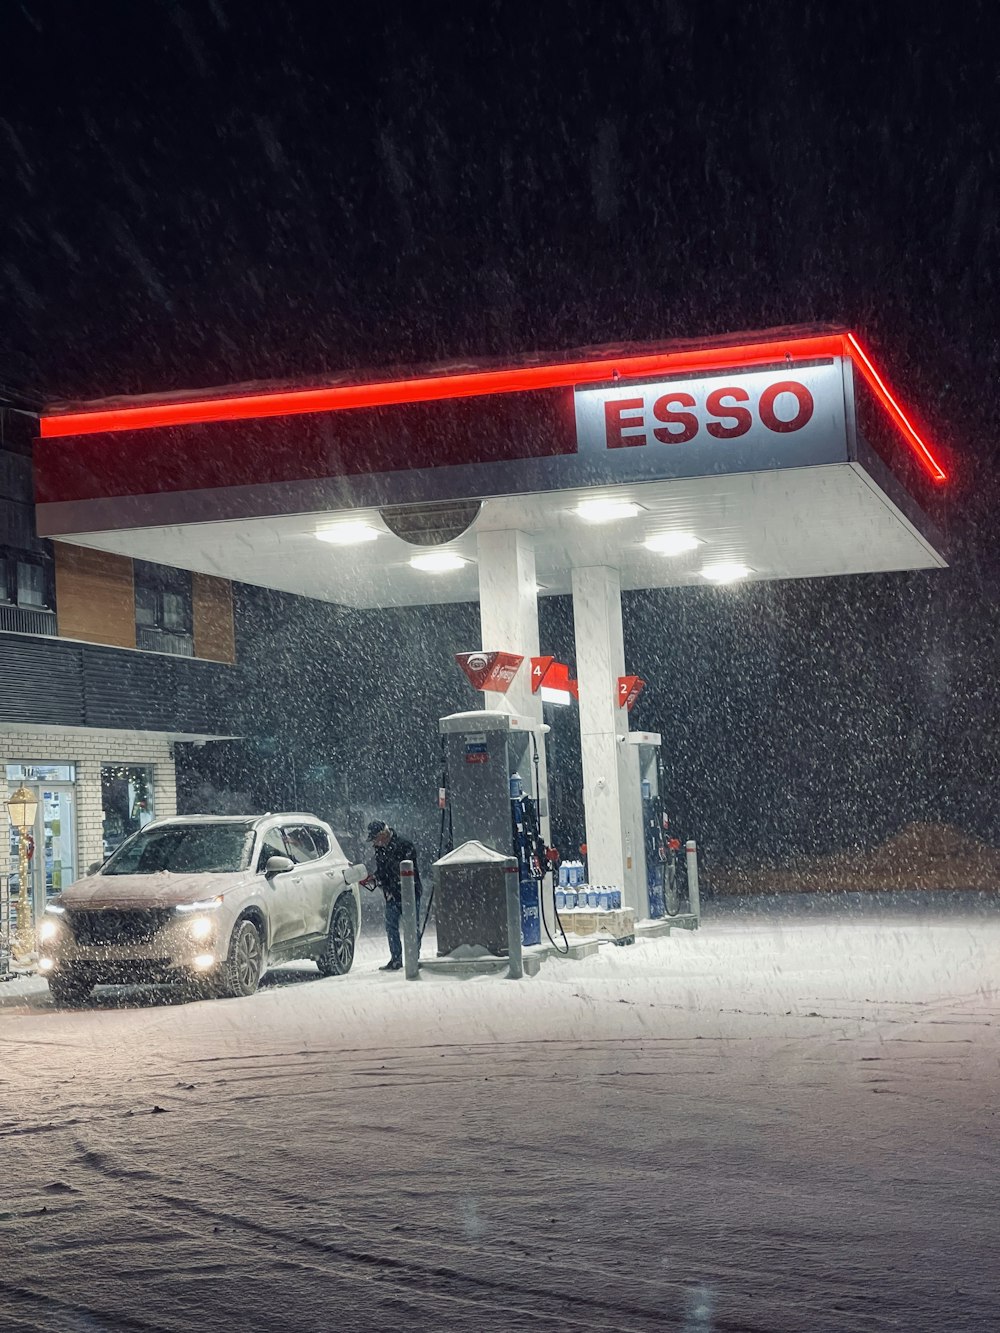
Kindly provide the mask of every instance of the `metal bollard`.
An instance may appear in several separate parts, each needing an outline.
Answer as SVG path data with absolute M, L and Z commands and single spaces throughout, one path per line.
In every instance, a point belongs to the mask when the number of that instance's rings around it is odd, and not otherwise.
M 700 896 L 699 892 L 696 841 L 690 838 L 685 844 L 689 907 L 696 919 L 700 924 Z
M 402 905 L 402 937 L 405 977 L 409 980 L 419 979 L 419 951 L 417 909 L 414 874 L 414 863 L 410 860 L 404 860 L 400 866 L 401 901 Z
M 515 860 L 506 867 L 505 888 L 506 892 L 508 950 L 508 979 L 521 979 L 523 975 L 523 968 L 521 934 L 521 910 L 519 868 Z

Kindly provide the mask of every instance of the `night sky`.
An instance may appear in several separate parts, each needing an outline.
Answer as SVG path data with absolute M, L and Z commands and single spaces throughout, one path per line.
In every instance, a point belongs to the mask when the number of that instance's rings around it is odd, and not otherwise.
M 813 320 L 840 320 L 862 331 L 943 454 L 952 476 L 939 519 L 947 529 L 955 567 L 936 573 L 631 597 L 629 665 L 652 680 L 636 723 L 668 732 L 680 813 L 718 848 L 834 846 L 889 832 L 911 819 L 947 819 L 999 841 L 996 488 L 1000 288 L 997 166 L 1000 94 L 992 5 L 739 4 L 708 0 L 605 4 L 260 5 L 234 0 L 89 6 L 25 1 L 2 7 L 0 382 L 29 401 L 168 389 L 441 359 L 723 332 Z M 569 636 L 565 608 L 544 611 L 553 647 Z

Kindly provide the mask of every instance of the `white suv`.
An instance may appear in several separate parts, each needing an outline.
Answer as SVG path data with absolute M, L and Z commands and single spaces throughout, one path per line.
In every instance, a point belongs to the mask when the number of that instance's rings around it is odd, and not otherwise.
M 359 882 L 367 876 L 366 867 L 349 863 L 329 826 L 309 814 L 291 813 L 241 817 L 190 816 L 154 821 L 121 845 L 104 864 L 63 891 L 47 907 L 39 932 L 39 967 L 57 1004 L 78 1002 L 98 984 L 128 984 L 146 981 L 198 981 L 200 991 L 241 997 L 253 994 L 264 971 L 275 962 L 313 958 L 323 975 L 345 974 L 352 965 L 360 915 Z

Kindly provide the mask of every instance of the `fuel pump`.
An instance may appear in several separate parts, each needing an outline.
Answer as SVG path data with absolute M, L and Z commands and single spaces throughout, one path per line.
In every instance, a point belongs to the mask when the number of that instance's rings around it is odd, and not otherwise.
M 539 792 L 536 731 L 548 730 L 543 725 L 510 713 L 481 710 L 442 717 L 438 723 L 444 751 L 449 825 L 453 846 L 476 840 L 494 852 L 516 857 L 520 887 L 522 944 L 540 944 L 543 917 L 540 896 L 549 864 L 540 821 L 546 813 L 543 795 Z
M 519 773 L 513 773 L 509 782 L 512 831 L 515 855 L 517 859 L 520 889 L 522 945 L 540 944 L 541 930 L 539 892 L 546 870 L 545 845 L 540 835 L 535 801 L 524 794 L 523 780 Z
M 681 845 L 679 839 L 671 834 L 665 803 L 666 788 L 664 766 L 661 746 L 649 746 L 649 758 L 643 771 L 643 749 L 640 747 L 640 765 L 644 775 L 641 780 L 644 822 L 644 837 L 650 918 L 655 919 L 663 916 L 674 917 L 680 913 L 681 897 L 680 871 L 678 856 Z
M 653 919 L 676 914 L 676 874 L 664 803 L 665 788 L 661 738 L 657 732 L 630 733 L 629 739 L 637 748 L 643 822 L 643 844 L 649 917 Z

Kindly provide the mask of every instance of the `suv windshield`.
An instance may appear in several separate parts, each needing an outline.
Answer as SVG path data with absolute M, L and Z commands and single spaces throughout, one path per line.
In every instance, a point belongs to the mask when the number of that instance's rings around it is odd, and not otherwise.
M 101 873 L 105 875 L 152 874 L 165 871 L 176 873 L 220 873 L 240 871 L 247 868 L 253 843 L 253 825 L 249 823 L 219 823 L 191 825 L 166 825 L 142 831 L 116 851 L 103 867 Z

